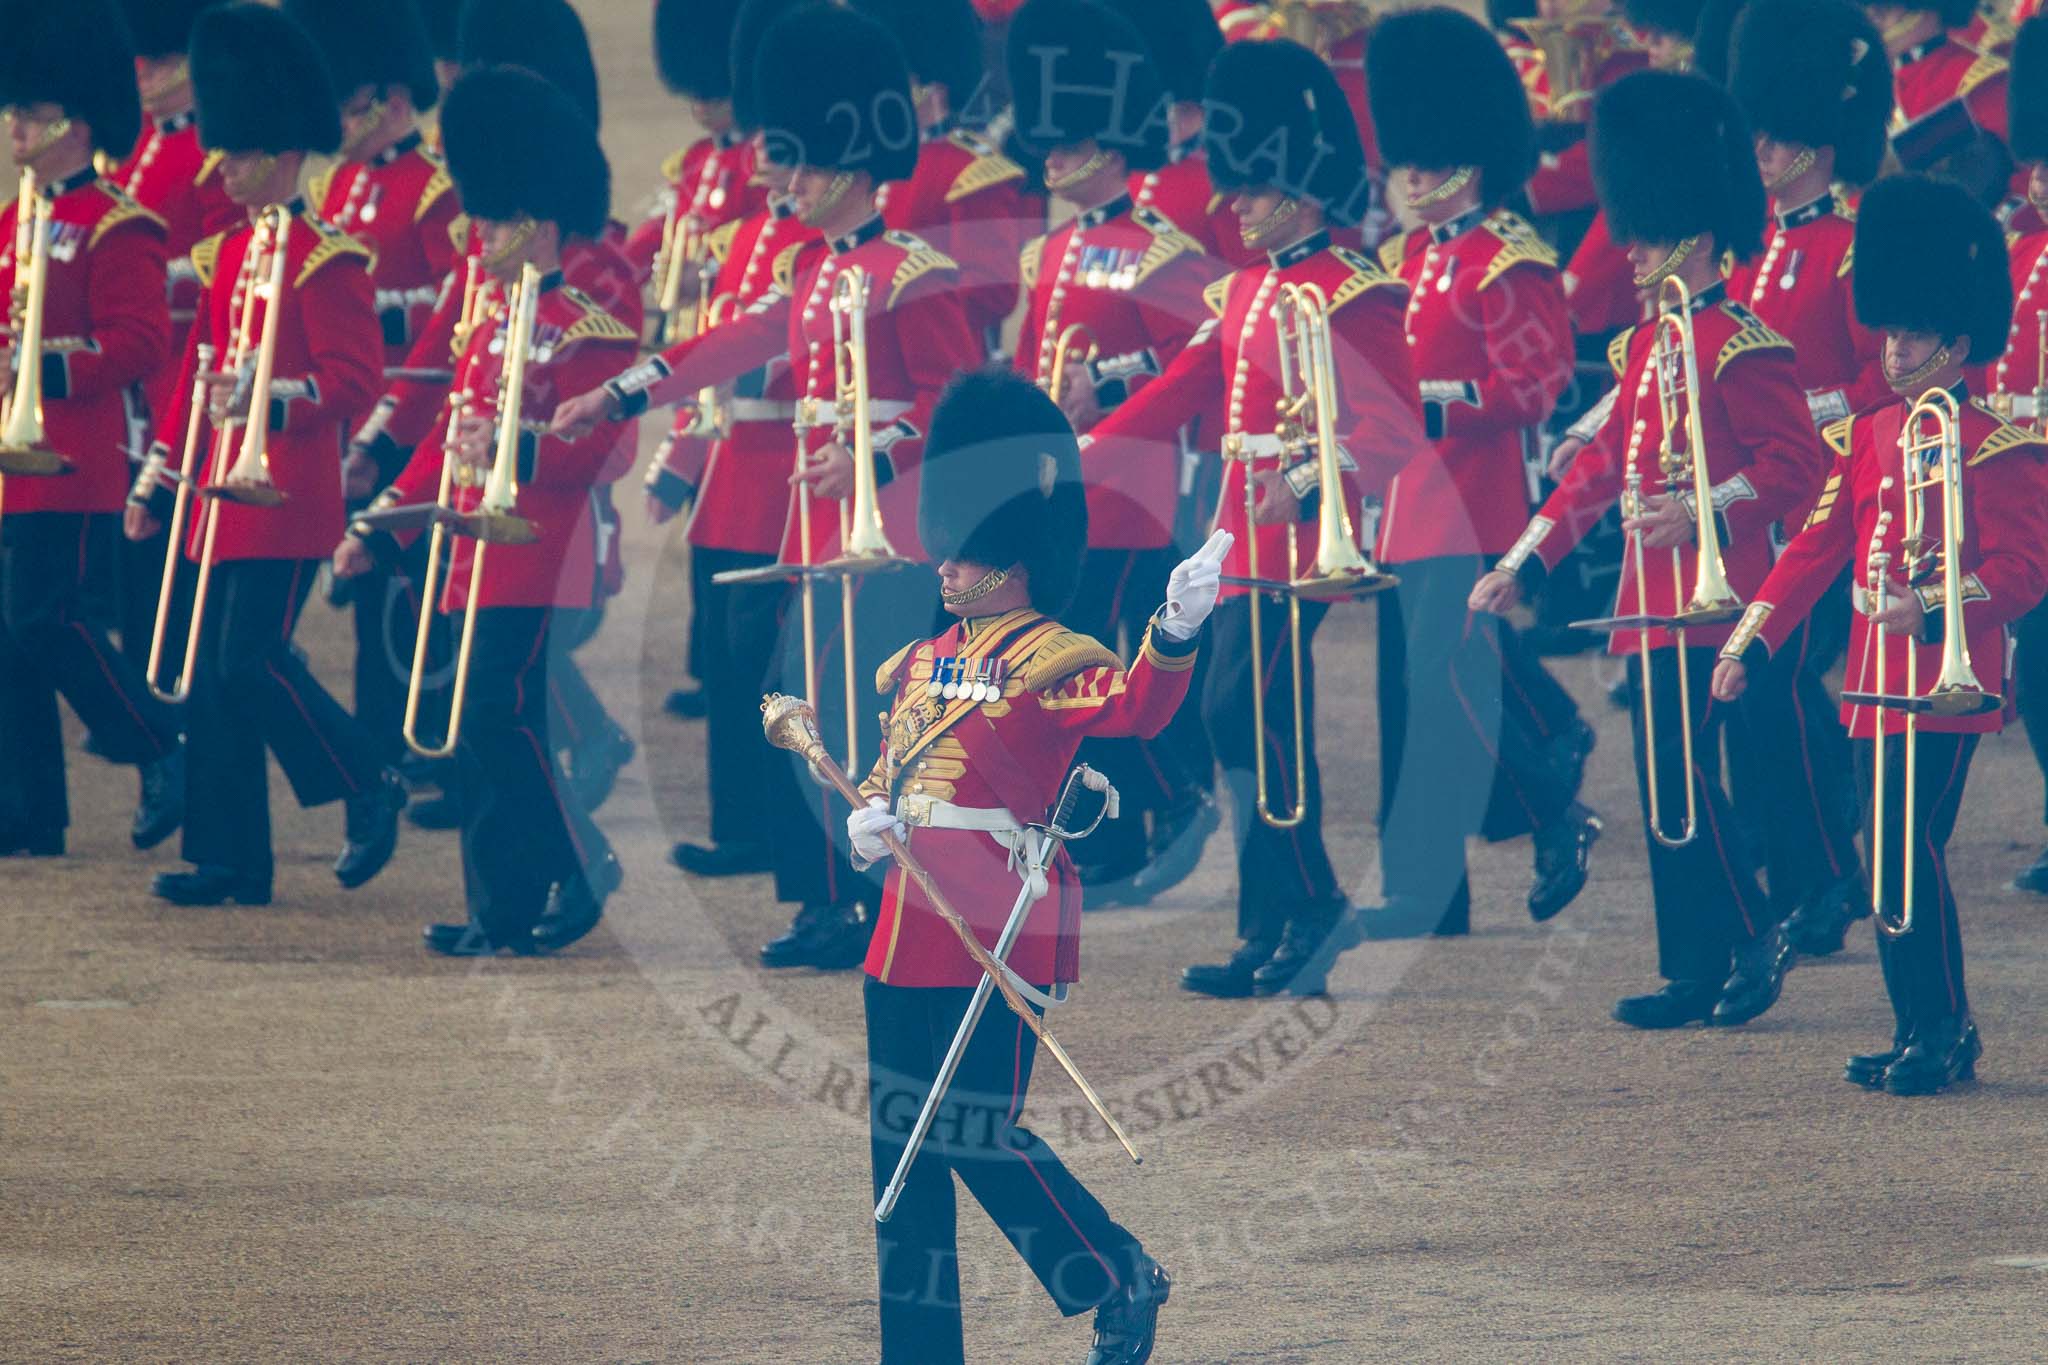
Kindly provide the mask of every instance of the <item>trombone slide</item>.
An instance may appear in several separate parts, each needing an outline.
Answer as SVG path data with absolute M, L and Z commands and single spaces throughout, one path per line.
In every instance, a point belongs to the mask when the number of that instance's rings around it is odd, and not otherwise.
M 20 306 L 14 349 L 16 371 L 13 387 L 0 428 L 0 476 L 45 477 L 64 474 L 71 466 L 64 456 L 48 448 L 42 408 L 42 357 L 53 202 L 39 193 L 34 171 L 22 170 L 17 208 L 14 269 Z

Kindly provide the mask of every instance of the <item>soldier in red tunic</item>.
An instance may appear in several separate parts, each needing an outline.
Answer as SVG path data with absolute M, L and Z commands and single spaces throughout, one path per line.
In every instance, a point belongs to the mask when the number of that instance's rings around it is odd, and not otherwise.
M 1619 240 L 1628 241 L 1639 287 L 1655 289 L 1674 277 L 1687 286 L 1698 379 L 1678 408 L 1695 416 L 1711 506 L 1706 511 L 1734 594 L 1753 593 L 1771 564 L 1770 526 L 1809 504 L 1819 487 L 1824 457 L 1797 378 L 1791 345 L 1742 306 L 1726 299 L 1718 264 L 1724 250 L 1743 260 L 1756 252 L 1765 205 L 1750 132 L 1726 92 L 1697 76 L 1642 71 L 1617 82 L 1598 98 L 1592 139 L 1602 203 Z M 1714 654 L 1733 626 L 1713 623 L 1676 632 L 1661 625 L 1613 631 L 1610 652 L 1630 658 L 1636 746 L 1664 990 L 1619 1001 L 1615 1018 L 1641 1029 L 1747 1022 L 1776 1002 L 1789 952 L 1735 829 L 1718 762 L 1725 711 L 1705 700 Z M 1620 335 L 1609 350 L 1620 395 L 1604 427 L 1512 547 L 1471 593 L 1476 610 L 1506 612 L 1628 491 L 1632 505 L 1623 525 L 1638 552 L 1625 556 L 1616 612 L 1669 618 L 1692 594 L 1698 559 L 1692 447 L 1684 433 L 1672 433 L 1671 445 L 1685 452 L 1685 469 L 1668 479 L 1659 460 L 1666 438 L 1659 394 L 1672 393 L 1669 331 L 1645 324 Z M 1690 702 L 1692 767 L 1685 767 L 1680 669 Z M 1646 755 L 1642 722 L 1646 710 L 1655 717 L 1654 768 Z M 1649 829 L 1653 782 L 1663 828 Z M 1683 812 L 1696 808 L 1690 839 Z M 1649 646 L 1648 677 L 1637 653 Z
M 1074 435 L 1054 403 L 1023 378 L 988 371 L 960 378 L 934 416 L 919 518 L 928 553 L 937 557 L 950 629 L 896 649 L 873 678 L 890 711 L 882 751 L 861 789 L 869 804 L 846 817 L 851 847 L 863 863 L 888 857 L 881 833 L 894 829 L 985 947 L 995 947 L 1018 879 L 1026 917 L 1005 958 L 1009 972 L 1040 999 L 1078 979 L 1082 889 L 1064 849 L 1039 873 L 1028 859 L 1085 737 L 1156 734 L 1185 697 L 1203 624 L 1215 602 L 1225 534 L 1177 569 L 1132 664 L 1055 620 L 1082 571 L 1088 509 Z M 1169 1277 L 1039 1137 L 1021 1125 L 1037 1043 L 1019 1017 L 998 1006 L 982 1014 L 890 1218 L 876 1224 L 883 1362 L 893 1365 L 943 1365 L 964 1360 L 952 1180 L 956 1174 L 1019 1252 L 1064 1316 L 1096 1311 L 1091 1365 L 1139 1365 L 1150 1356 Z M 891 868 L 866 966 L 871 1152 L 877 1198 L 888 1183 L 982 972 L 913 880 Z
M 768 163 L 793 167 L 787 182 L 798 216 L 820 239 L 791 244 L 771 263 L 771 287 L 746 312 L 560 406 L 554 432 L 573 436 L 608 416 L 616 419 L 682 401 L 787 355 L 797 402 L 797 461 L 776 559 L 784 564 L 825 564 L 842 554 L 842 505 L 851 516 L 856 480 L 851 422 L 837 416 L 833 298 L 854 271 L 867 279 L 864 339 L 871 443 L 881 531 L 898 555 L 917 562 L 916 471 L 933 407 L 961 357 L 977 350 L 960 298 L 957 264 L 917 235 L 887 228 L 874 203 L 874 188 L 912 175 L 918 147 L 909 80 L 897 43 L 874 20 L 848 10 L 818 6 L 793 9 L 772 23 L 756 52 L 753 78 Z M 877 891 L 847 865 L 824 794 L 792 763 L 773 764 L 769 823 L 775 830 L 777 896 L 800 905 L 787 945 L 770 955 L 778 965 L 854 966 L 866 949 Z M 778 690 L 805 694 L 806 615 L 813 624 L 817 679 L 843 676 L 841 591 L 852 594 L 854 677 L 870 676 L 891 639 L 929 619 L 937 596 L 933 576 L 916 562 L 895 570 L 815 580 L 808 614 L 790 597 L 775 669 Z M 825 687 L 820 702 L 822 731 L 839 750 L 848 729 L 841 688 Z M 859 750 L 870 744 L 869 711 L 855 708 Z M 811 73 L 802 83 L 787 79 L 793 69 Z M 847 105 L 865 113 L 849 127 Z
M 1854 211 L 1834 198 L 1833 184 L 1866 185 L 1878 172 L 1891 103 L 1890 74 L 1876 30 L 1847 0 L 1754 0 L 1735 25 L 1729 86 L 1756 133 L 1758 162 L 1773 214 L 1762 255 L 1730 272 L 1728 292 L 1794 345 L 1797 374 L 1818 427 L 1887 396 L 1879 355 L 1880 338 L 1856 320 L 1851 300 Z M 1821 677 L 1840 654 L 1844 631 L 1801 626 L 1783 652 L 1754 676 L 1732 736 L 1730 781 L 1736 804 L 1761 834 L 1772 904 L 1796 950 L 1815 956 L 1838 951 L 1848 926 L 1867 911 L 1854 850 L 1852 772 L 1847 743 Z M 1802 507 L 1779 531 L 1788 535 L 1805 517 Z
M 1809 520 L 1755 594 L 1738 630 L 1726 642 L 1713 684 L 1717 699 L 1738 698 L 1760 665 L 1780 652 L 1845 567 L 1857 577 L 1846 690 L 1925 697 L 1943 672 L 1944 646 L 1961 643 L 1988 691 L 2006 694 L 2007 631 L 2048 591 L 2048 447 L 2037 433 L 2010 424 L 1968 393 L 1963 367 L 1997 360 L 2013 298 L 1996 221 L 1961 189 L 1917 176 L 1881 179 L 1862 198 L 1856 232 L 1855 303 L 1863 325 L 1884 331 L 1884 368 L 1897 397 L 1829 426 L 1828 441 L 1837 458 Z M 1904 914 L 1908 879 L 1915 909 L 1906 933 L 1880 935 L 1877 946 L 1896 1023 L 1891 1047 L 1848 1060 L 1848 1081 L 1897 1094 L 1931 1094 L 1972 1075 L 1981 1049 L 1965 986 L 1957 900 L 1948 875 L 1946 845 L 1957 824 L 1970 764 L 1980 738 L 2003 727 L 2003 712 L 1995 697 L 1973 714 L 1920 712 L 1909 738 L 1905 711 L 1849 702 L 1842 707 L 1868 783 L 1883 764 L 1883 809 L 1872 810 L 1865 840 L 1883 884 L 1878 909 L 1894 927 Z M 1961 509 L 1952 512 L 1944 487 L 1911 495 L 1907 481 L 1941 477 L 1937 455 L 1905 455 L 1905 443 L 1930 439 L 1936 423 L 1908 411 L 1930 392 L 1956 404 Z M 1907 544 L 1909 500 L 1925 501 L 1927 541 Z M 1952 543 L 1938 529 L 1951 516 L 1962 526 Z
M 378 502 L 383 508 L 430 501 L 438 495 L 445 461 L 456 460 L 454 508 L 465 513 L 479 506 L 499 441 L 513 288 L 528 265 L 538 272 L 533 328 L 522 387 L 515 513 L 539 531 L 533 543 L 488 545 L 458 535 L 441 607 L 453 616 L 478 593 L 470 677 L 458 744 L 467 923 L 429 925 L 425 946 L 447 955 L 525 954 L 564 947 L 590 932 L 620 877 L 617 862 L 565 783 L 548 738 L 548 637 L 556 610 L 589 605 L 590 488 L 619 477 L 632 449 L 608 426 L 571 441 L 538 434 L 562 394 L 582 392 L 633 358 L 639 335 L 564 281 L 560 241 L 601 231 L 609 200 L 609 170 L 593 130 L 566 96 L 530 71 L 492 67 L 463 76 L 450 94 L 443 118 L 444 148 L 499 297 L 466 340 L 455 387 L 475 404 L 458 422 L 451 442 L 429 439 Z M 334 558 L 338 574 L 360 573 L 375 556 L 368 537 L 357 531 L 343 541 Z
M 132 659 L 117 652 L 88 609 L 117 584 L 118 512 L 129 480 L 129 392 L 164 361 L 168 343 L 163 222 L 94 170 L 95 152 L 116 152 L 133 144 L 140 122 L 132 56 L 118 9 L 106 0 L 81 5 L 17 10 L 7 36 L 13 48 L 0 82 L 15 164 L 36 176 L 36 199 L 11 200 L 0 214 L 0 286 L 13 299 L 15 330 L 6 341 L 9 377 L 31 365 L 39 378 L 44 446 L 66 461 L 61 473 L 8 475 L 0 489 L 0 854 L 62 855 L 68 823 L 64 743 L 56 698 L 63 696 L 111 759 L 143 766 L 143 797 L 131 834 L 138 846 L 152 846 L 177 828 L 183 801 L 183 762 L 173 715 L 150 696 Z M 19 356 L 33 258 L 40 251 L 46 260 L 39 356 Z M 34 219 L 46 213 L 48 238 L 34 242 Z
M 1424 226 L 1383 246 L 1380 263 L 1410 288 L 1404 322 L 1435 457 L 1406 467 L 1389 486 L 1379 530 L 1379 557 L 1402 581 L 1378 602 L 1382 869 L 1387 908 L 1371 918 L 1374 933 L 1463 933 L 1471 918 L 1464 841 L 1483 830 L 1496 838 L 1535 832 L 1536 878 L 1526 903 L 1539 923 L 1559 913 L 1581 890 L 1600 821 L 1577 801 L 1576 765 L 1554 761 L 1543 706 L 1519 689 L 1526 675 L 1547 694 L 1559 691 L 1533 660 L 1512 675 L 1506 666 L 1513 628 L 1495 616 L 1471 616 L 1465 603 L 1483 564 L 1511 546 L 1531 508 L 1531 447 L 1571 376 L 1572 342 L 1554 252 L 1505 204 L 1535 162 L 1534 132 L 1522 87 L 1505 52 L 1480 23 L 1456 11 L 1433 9 L 1388 16 L 1375 32 L 1369 67 L 1382 153 Z
M 1275 416 L 1282 394 L 1280 339 L 1274 308 L 1287 286 L 1314 286 L 1328 298 L 1338 412 L 1330 414 L 1351 533 L 1364 525 L 1361 495 L 1430 452 L 1402 326 L 1407 290 L 1367 255 L 1332 245 L 1330 227 L 1352 225 L 1373 194 L 1355 124 L 1333 76 L 1311 51 L 1285 40 L 1229 44 L 1212 66 L 1205 98 L 1212 114 L 1205 133 L 1209 173 L 1230 193 L 1246 240 L 1268 253 L 1264 264 L 1235 272 L 1206 290 L 1208 319 L 1163 375 L 1108 416 L 1094 432 L 1083 458 L 1089 476 L 1148 457 L 1220 389 L 1226 396 L 1225 467 L 1216 520 L 1237 542 L 1225 568 L 1236 578 L 1283 579 L 1315 558 L 1322 495 L 1318 446 L 1290 441 Z M 1238 949 L 1226 963 L 1190 966 L 1182 976 L 1185 989 L 1221 997 L 1323 990 L 1325 941 L 1348 905 L 1324 845 L 1314 723 L 1313 638 L 1333 606 L 1326 600 L 1301 601 L 1305 771 L 1295 768 L 1290 742 L 1295 721 L 1286 606 L 1239 583 L 1226 589 L 1201 708 L 1232 796 L 1238 870 Z M 1258 811 L 1259 747 L 1252 715 L 1262 688 L 1269 774 L 1267 812 Z M 1301 567 L 1290 569 L 1289 542 L 1299 545 Z M 1253 612 L 1263 636 L 1252 649 Z
M 1234 268 L 1254 263 L 1260 254 L 1243 243 L 1235 215 L 1208 175 L 1202 137 L 1205 115 L 1202 99 L 1207 70 L 1226 42 L 1216 16 L 1205 0 L 1116 0 L 1116 7 L 1145 40 L 1170 103 L 1167 161 L 1156 169 L 1132 171 L 1129 188 L 1136 207 L 1161 211 L 1175 226 L 1201 244 L 1203 251 Z
M 155 894 L 180 904 L 267 903 L 273 887 L 265 749 L 275 753 L 303 806 L 346 800 L 346 843 L 334 871 L 344 887 L 360 886 L 384 867 L 394 847 L 404 790 L 364 731 L 313 676 L 290 641 L 300 611 L 343 523 L 340 457 L 346 433 L 375 396 L 380 369 L 367 248 L 310 214 L 296 194 L 305 159 L 340 145 L 338 106 L 316 48 L 300 24 L 260 4 L 233 4 L 203 13 L 194 30 L 192 68 L 202 141 L 221 156 L 220 172 L 227 195 L 250 212 L 250 223 L 199 243 L 193 257 L 204 292 L 177 390 L 180 401 L 159 424 L 159 440 L 183 442 L 201 345 L 229 355 L 242 324 L 245 299 L 273 270 L 270 233 L 256 225 L 274 205 L 288 208 L 282 299 L 257 301 L 252 324 L 259 339 L 271 308 L 279 309 L 269 408 L 249 414 L 248 376 L 230 370 L 207 377 L 212 397 L 201 426 L 201 486 L 227 482 L 247 435 L 246 418 L 262 423 L 268 478 L 284 499 L 272 506 L 221 499 L 195 515 L 186 553 L 197 559 L 214 518 L 214 567 L 187 721 L 190 799 L 182 852 L 194 870 L 158 876 Z M 169 492 L 155 479 L 139 482 L 135 495 L 154 504 L 138 529 L 152 531 Z M 228 440 L 214 441 L 214 427 L 233 421 Z
M 1113 9 L 1093 0 L 1031 0 L 1012 18 L 1007 55 L 1020 141 L 1044 161 L 1047 189 L 1077 210 L 1073 219 L 1025 246 L 1020 263 L 1028 296 L 1015 366 L 1049 391 L 1082 434 L 1164 371 L 1206 316 L 1202 292 L 1225 268 L 1157 209 L 1138 209 L 1129 190 L 1130 174 L 1166 165 L 1168 128 L 1141 115 L 1169 99 L 1139 33 Z M 1190 874 L 1214 819 L 1206 809 L 1210 759 L 1186 746 L 1119 738 L 1090 744 L 1083 757 L 1121 789 L 1126 817 L 1093 838 L 1081 870 L 1098 906 L 1145 901 Z M 1150 608 L 1178 556 L 1173 545 L 1185 433 L 1174 444 L 1161 444 L 1091 480 L 1089 564 L 1065 619 L 1076 631 L 1134 650 Z M 1154 848 L 1173 863 L 1150 868 Z M 1155 819 L 1149 842 L 1144 817 Z
M 2012 162 L 2006 147 L 2008 65 L 2003 58 L 1964 44 L 1958 34 L 1976 16 L 1976 0 L 1898 0 L 1894 3 L 1866 4 L 1863 8 L 1879 31 L 1893 69 L 1892 151 L 1907 170 L 1935 172 L 1965 185 L 1985 204 L 1996 204 L 2011 184 Z

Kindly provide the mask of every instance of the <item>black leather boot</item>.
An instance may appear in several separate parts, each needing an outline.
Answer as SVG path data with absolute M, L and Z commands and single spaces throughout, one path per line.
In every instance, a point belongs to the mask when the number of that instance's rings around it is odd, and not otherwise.
M 1623 998 L 1613 1006 L 1612 1018 L 1634 1028 L 1648 1030 L 1670 1029 L 1707 1021 L 1721 993 L 1718 983 L 1703 981 L 1671 981 L 1657 992 Z
M 587 874 L 580 870 L 551 889 L 544 914 L 531 932 L 536 948 L 543 952 L 556 952 L 568 947 L 586 936 L 600 921 L 606 900 L 624 879 L 617 857 L 608 853 L 599 867 Z
M 1182 989 L 1218 998 L 1246 998 L 1254 994 L 1254 973 L 1273 957 L 1279 946 L 1278 939 L 1256 939 L 1241 944 L 1226 963 L 1218 964 L 1196 964 L 1184 968 L 1181 978 Z
M 1780 997 L 1784 977 L 1791 963 L 1792 953 L 1782 926 L 1775 926 L 1736 950 L 1733 971 L 1724 985 L 1709 1022 L 1716 1027 L 1731 1027 L 1747 1023 L 1767 1011 Z
M 1886 1072 L 1902 1055 L 1911 1041 L 1912 1030 L 1902 1023 L 1896 1031 L 1890 1047 L 1882 1051 L 1851 1056 L 1845 1064 L 1844 1079 L 1867 1089 L 1884 1089 Z
M 1830 884 L 1802 903 L 1786 919 L 1783 927 L 1789 943 L 1800 954 L 1811 957 L 1828 956 L 1842 949 L 1850 926 L 1868 912 L 1860 879 L 1851 876 Z
M 1934 1095 L 1960 1080 L 1972 1080 L 1982 1047 L 1974 1024 L 1964 1017 L 1948 1016 L 1922 1025 L 1901 1055 L 1884 1074 L 1884 1088 L 1891 1094 L 1905 1096 Z
M 812 951 L 828 927 L 827 921 L 835 912 L 835 907 L 823 904 L 806 904 L 801 906 L 788 929 L 759 949 L 759 960 L 763 967 L 778 968 L 808 965 Z
M 1085 1365 L 1142 1365 L 1151 1358 L 1156 1339 L 1157 1317 L 1170 1296 L 1171 1279 L 1158 1263 L 1140 1253 L 1139 1273 L 1096 1309 L 1094 1340 Z
M 570 788 L 586 812 L 594 812 L 610 797 L 620 771 L 633 759 L 637 747 L 630 735 L 616 725 L 608 725 L 605 732 L 571 754 Z
M 140 797 L 131 828 L 131 842 L 136 849 L 145 850 L 155 847 L 181 826 L 185 808 L 185 750 L 180 742 L 161 758 L 140 767 Z
M 832 909 L 809 953 L 809 965 L 821 971 L 843 970 L 858 967 L 865 961 L 875 922 L 862 905 L 854 905 Z
M 2013 885 L 2016 889 L 2040 895 L 2048 895 L 2048 847 L 2029 866 L 2014 877 Z
M 1535 877 L 1526 902 L 1532 919 L 1541 924 L 1565 910 L 1587 883 L 1591 849 L 1605 828 L 1599 815 L 1575 801 L 1562 816 L 1533 832 Z
M 347 800 L 345 817 L 346 843 L 334 866 L 335 877 L 345 889 L 354 889 L 368 882 L 382 870 L 394 852 L 398 835 L 399 815 L 407 803 L 407 793 L 395 770 L 386 769 L 371 787 Z
M 755 874 L 770 871 L 772 866 L 771 847 L 766 844 L 729 843 L 709 845 L 685 841 L 673 845 L 669 858 L 679 868 L 694 875 L 704 877 L 722 877 Z
M 1332 932 L 1346 907 L 1330 905 L 1302 907 L 1288 921 L 1280 945 L 1271 958 L 1253 972 L 1254 994 L 1264 996 L 1285 992 L 1296 995 L 1321 995 L 1327 992 L 1327 972 L 1344 945 L 1333 940 Z
M 185 906 L 216 906 L 231 902 L 246 906 L 262 906 L 271 903 L 272 889 L 269 880 L 244 875 L 232 869 L 215 865 L 202 865 L 188 871 L 168 872 L 157 875 L 152 884 L 153 895 L 172 903 Z

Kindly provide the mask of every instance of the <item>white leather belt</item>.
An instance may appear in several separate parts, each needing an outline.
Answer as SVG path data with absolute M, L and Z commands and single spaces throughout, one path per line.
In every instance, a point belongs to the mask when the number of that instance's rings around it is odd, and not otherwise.
M 1050 885 L 1037 864 L 1043 835 L 1039 829 L 1024 826 L 1005 808 L 966 808 L 926 794 L 906 794 L 899 797 L 895 814 L 909 828 L 968 830 L 986 833 L 1009 851 L 1009 868 L 1022 878 L 1032 902 L 1044 898 Z M 1057 986 L 1050 994 L 1025 980 L 1004 963 L 1005 974 L 1021 994 L 1044 1009 L 1065 1002 L 1065 986 Z
M 728 401 L 725 406 L 733 422 L 771 421 L 788 422 L 795 416 L 796 408 L 795 402 L 750 398 L 735 398 Z
M 838 423 L 837 409 L 829 401 L 812 398 L 802 398 L 792 405 L 793 426 L 799 431 L 835 427 Z M 877 427 L 884 426 L 909 412 L 913 404 L 906 401 L 871 399 L 868 404 L 871 425 Z
M 1282 457 L 1290 453 L 1278 433 L 1229 433 L 1224 437 L 1223 452 L 1226 458 L 1249 459 Z

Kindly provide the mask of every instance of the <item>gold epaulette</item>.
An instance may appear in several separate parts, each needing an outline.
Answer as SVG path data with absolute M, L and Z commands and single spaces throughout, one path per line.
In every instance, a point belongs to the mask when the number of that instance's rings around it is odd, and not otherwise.
M 142 221 L 162 229 L 167 226 L 163 218 L 138 204 L 124 192 L 109 182 L 101 181 L 101 188 L 113 202 L 113 206 L 94 226 L 88 240 L 88 250 L 95 248 L 106 234 L 114 228 L 133 221 Z
M 2017 426 L 1999 417 L 1999 425 L 1978 446 L 1965 463 L 1972 466 L 2023 446 L 2048 447 L 2048 439 L 2026 428 Z M 1995 418 L 1999 415 L 1973 399 L 1973 406 Z
M 955 130 L 948 138 L 954 145 L 973 154 L 974 159 L 961 170 L 947 189 L 944 199 L 947 203 L 957 202 L 992 186 L 1025 177 L 1024 168 L 970 133 Z
M 775 258 L 770 269 L 774 288 L 786 298 L 794 295 L 794 274 L 797 260 L 807 243 L 799 242 L 784 248 Z
M 1382 243 L 1378 250 L 1378 262 L 1382 269 L 1390 274 L 1397 274 L 1405 259 L 1407 242 L 1410 234 L 1404 231 L 1397 233 Z
M 190 255 L 196 277 L 202 287 L 210 287 L 215 276 L 219 253 L 228 232 L 223 230 L 195 243 L 191 250 Z
M 706 250 L 714 260 L 723 265 L 730 255 L 732 244 L 743 220 L 731 219 L 717 226 L 704 235 L 703 241 Z
M 907 252 L 892 276 L 885 307 L 893 308 L 909 286 L 924 276 L 940 271 L 958 271 L 957 261 L 911 233 L 892 230 L 884 234 L 885 240 Z
M 1857 219 L 1857 207 L 1848 197 L 1854 191 L 1837 185 L 1831 187 L 1833 194 L 1833 215 L 1852 223 Z
M 461 213 L 451 220 L 448 226 L 448 235 L 457 257 L 467 257 L 471 222 L 469 214 Z
M 875 676 L 875 690 L 880 695 L 889 696 L 895 691 L 897 673 L 912 650 L 916 648 L 919 642 L 914 641 L 907 644 L 890 656 L 888 660 L 879 667 Z
M 2008 70 L 2008 64 L 2005 59 L 1990 53 L 1979 53 L 1969 68 L 1967 68 L 1956 89 L 1955 99 L 1966 98 L 1974 89 Z
M 1635 327 L 1631 326 L 1623 329 L 1610 339 L 1607 349 L 1607 359 L 1613 374 L 1618 381 L 1623 376 L 1627 363 L 1630 343 Z
M 1120 668 L 1121 662 L 1117 655 L 1092 637 L 1062 629 L 1051 633 L 1035 648 L 1019 670 L 1020 680 L 1025 690 L 1031 692 L 1049 691 L 1080 672 L 1097 667 Z
M 422 152 L 434 167 L 423 188 L 415 209 L 414 222 L 421 222 L 443 196 L 454 188 L 453 181 L 444 164 L 437 158 Z
M 660 163 L 659 173 L 663 182 L 671 186 L 677 185 L 682 174 L 685 160 L 689 149 L 686 147 L 673 152 Z
M 613 341 L 637 341 L 639 335 L 607 311 L 587 294 L 571 286 L 562 288 L 563 297 L 583 310 L 583 316 L 565 331 L 562 338 L 563 345 L 586 339 Z
M 1820 433 L 1825 443 L 1839 456 L 1845 459 L 1849 457 L 1851 441 L 1851 429 L 1855 416 L 1851 414 L 1828 423 L 1822 427 Z
M 1482 291 L 1518 264 L 1531 263 L 1554 270 L 1559 263 L 1556 251 L 1536 233 L 1532 226 L 1509 210 L 1498 210 L 1480 225 L 1502 243 L 1485 268 L 1477 287 Z
M 375 269 L 376 253 L 362 242 L 310 213 L 302 213 L 299 219 L 319 233 L 320 239 L 306 258 L 294 280 L 293 289 L 302 288 L 315 273 L 333 260 L 350 257 L 361 258 L 366 271 Z
M 1235 276 L 1234 272 L 1206 285 L 1203 292 L 1204 301 L 1215 318 L 1223 318 L 1231 283 Z
M 1026 291 L 1035 288 L 1039 273 L 1040 261 L 1046 240 L 1046 235 L 1039 235 L 1026 242 L 1020 253 L 1019 268 L 1020 280 Z
M 1201 245 L 1177 227 L 1162 213 L 1150 208 L 1137 208 L 1132 211 L 1132 220 L 1151 234 L 1152 239 L 1131 276 L 1130 287 L 1136 287 L 1167 263 L 1189 252 L 1201 253 Z
M 1716 357 L 1714 375 L 1717 380 L 1731 363 L 1745 354 L 1756 351 L 1780 349 L 1790 352 L 1793 348 L 1790 341 L 1765 324 L 1744 306 L 1732 301 L 1723 301 L 1721 308 L 1741 324 L 1741 328 L 1723 344 Z
M 1334 256 L 1353 270 L 1351 276 L 1344 280 L 1330 296 L 1329 311 L 1332 315 L 1342 307 L 1374 289 L 1387 286 L 1405 287 L 1403 281 L 1382 269 L 1377 262 L 1357 251 L 1344 247 L 1336 247 L 1332 249 Z
M 310 177 L 307 182 L 306 202 L 316 214 L 324 211 L 328 195 L 331 190 L 339 169 L 339 165 L 330 165 Z
M 225 158 L 226 153 L 217 150 L 208 152 L 194 178 L 194 185 L 204 183 L 209 176 L 218 169 Z

